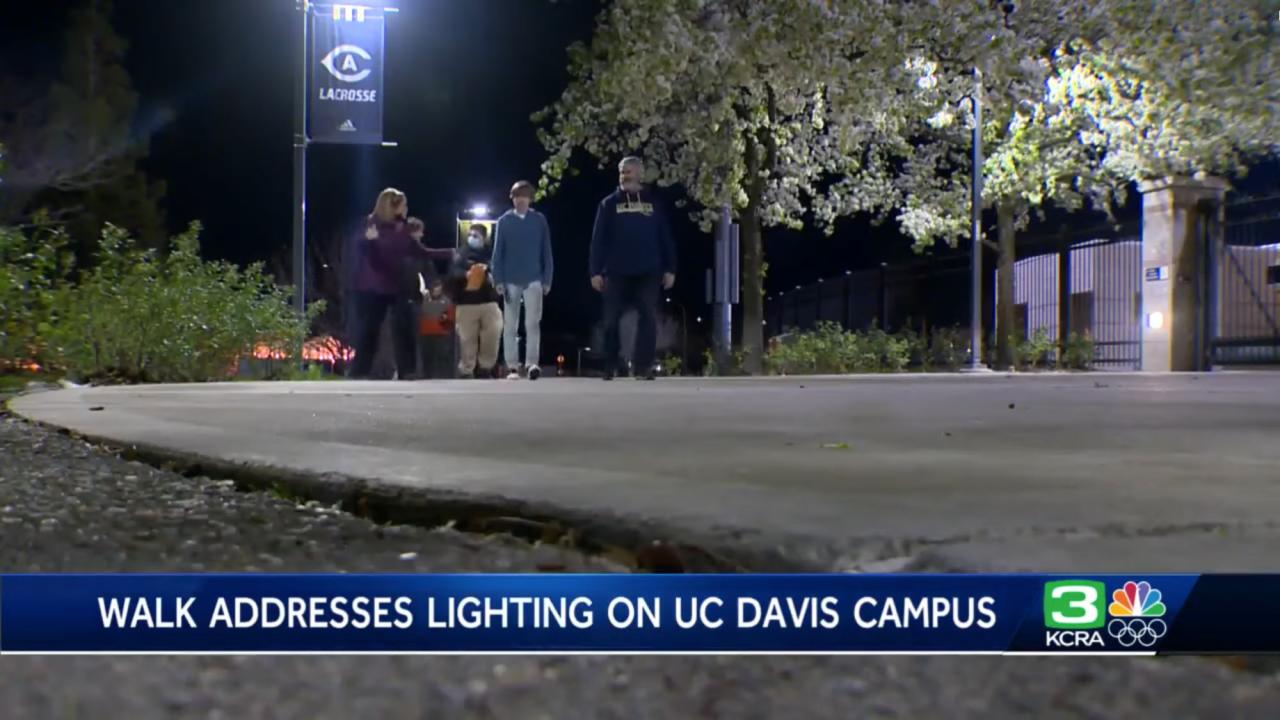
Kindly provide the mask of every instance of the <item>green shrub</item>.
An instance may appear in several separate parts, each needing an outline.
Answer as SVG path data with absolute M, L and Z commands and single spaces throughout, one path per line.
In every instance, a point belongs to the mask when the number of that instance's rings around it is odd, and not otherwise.
M 1044 328 L 1038 328 L 1030 337 L 1014 345 L 1015 363 L 1017 367 L 1037 368 L 1047 363 L 1049 354 L 1056 349 L 1056 343 Z
M 789 333 L 782 339 L 772 344 L 766 355 L 765 364 L 767 371 L 777 374 L 832 374 L 850 372 L 862 356 L 862 349 L 857 346 L 854 338 L 836 323 L 820 322 L 813 331 Z
M 919 363 L 928 353 L 922 339 L 910 330 L 893 335 L 875 327 L 865 332 L 846 331 L 837 323 L 823 321 L 810 331 L 788 333 L 770 345 L 765 364 L 767 371 L 776 374 L 835 374 L 889 372 L 903 372 L 914 362 Z
M 293 381 L 306 381 L 311 382 L 322 381 L 326 379 L 326 375 L 322 366 L 316 363 L 309 363 L 303 366 L 295 362 L 267 363 L 267 368 L 263 375 L 262 379 Z
M 1087 332 L 1082 335 L 1072 332 L 1069 336 L 1060 353 L 1060 366 L 1068 369 L 1087 370 L 1091 368 L 1095 357 L 1095 345 L 1091 337 Z
M 723 365 L 718 362 L 713 351 L 708 349 L 703 352 L 703 375 L 708 377 L 721 376 L 742 376 L 747 375 L 746 366 L 747 352 L 742 350 L 732 350 L 728 358 L 728 365 Z
M 718 375 L 718 368 L 714 353 L 709 349 L 703 350 L 703 363 L 702 370 L 703 376 L 712 377 Z
M 874 326 L 862 336 L 865 347 L 866 362 L 861 372 L 903 372 L 910 361 L 911 340 L 903 335 L 890 334 Z
M 327 372 L 325 366 L 319 363 L 308 363 L 304 368 L 294 361 L 283 365 L 280 373 L 282 378 L 288 380 L 313 382 L 335 380 L 342 380 L 342 376 Z
M 66 283 L 74 264 L 74 254 L 70 251 L 68 236 L 58 228 L 37 221 L 35 229 L 29 233 L 15 228 L 0 228 L 0 372 L 15 370 L 31 362 L 41 362 L 45 353 L 45 336 L 49 330 L 58 289 Z
M 969 352 L 969 340 L 959 328 L 934 328 L 930 339 L 928 355 L 931 367 L 952 371 L 957 370 L 964 366 L 968 360 Z
M 146 382 L 193 382 L 225 378 L 234 371 L 237 360 L 261 346 L 292 353 L 299 349 L 313 319 L 324 307 L 316 302 L 302 318 L 291 309 L 289 289 L 276 286 L 258 263 L 243 270 L 229 263 L 201 261 L 198 250 L 198 223 L 185 232 L 173 239 L 166 255 L 138 248 L 125 232 L 110 225 L 104 230 L 95 267 L 80 276 L 78 284 L 59 290 L 47 338 L 47 357 L 72 378 L 83 381 Z
M 937 328 L 927 337 L 912 330 L 889 333 L 875 326 L 866 331 L 846 331 L 837 323 L 819 322 L 813 330 L 789 332 L 772 340 L 766 356 L 766 369 L 769 373 L 786 375 L 903 372 L 910 368 L 956 370 L 963 366 L 968 358 L 968 342 L 959 328 Z
M 897 334 L 907 343 L 908 366 L 918 368 L 924 371 L 930 371 L 934 365 L 929 349 L 929 343 L 928 336 L 908 329 Z
M 678 376 L 682 374 L 682 369 L 683 361 L 679 356 L 668 353 L 659 361 L 663 373 L 669 376 Z

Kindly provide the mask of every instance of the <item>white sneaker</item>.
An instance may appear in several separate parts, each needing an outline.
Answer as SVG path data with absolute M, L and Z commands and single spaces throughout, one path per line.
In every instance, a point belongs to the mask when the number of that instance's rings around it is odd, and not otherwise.
M 510 371 L 506 377 L 507 380 L 516 380 L 520 379 L 520 374 L 518 370 Z
M 539 366 L 530 366 L 527 371 L 529 381 L 530 380 L 537 380 L 540 376 L 541 372 Z

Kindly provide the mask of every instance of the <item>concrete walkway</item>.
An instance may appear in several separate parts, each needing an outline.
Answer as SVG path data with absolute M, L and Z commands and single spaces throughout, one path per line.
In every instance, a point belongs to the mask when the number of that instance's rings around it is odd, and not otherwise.
M 1169 556 L 1157 547 L 1128 561 L 1161 558 L 1161 569 L 1280 570 L 1273 522 L 1280 518 L 1280 373 L 1224 373 L 1208 375 L 1150 376 L 1124 374 L 943 376 L 633 381 L 546 379 L 538 382 L 270 383 L 70 389 L 22 396 L 10 404 L 18 414 L 97 438 L 244 463 L 358 478 L 420 498 L 478 496 L 572 514 L 654 522 L 697 543 L 777 548 L 794 559 L 841 567 L 895 568 L 871 563 L 904 556 L 918 567 L 1003 569 L 962 554 L 948 557 L 935 543 L 983 542 L 985 557 L 1002 557 L 1001 544 L 1019 549 L 1018 570 L 1065 564 L 1077 570 L 1101 569 L 1115 559 L 1116 538 L 1179 536 L 1190 549 Z

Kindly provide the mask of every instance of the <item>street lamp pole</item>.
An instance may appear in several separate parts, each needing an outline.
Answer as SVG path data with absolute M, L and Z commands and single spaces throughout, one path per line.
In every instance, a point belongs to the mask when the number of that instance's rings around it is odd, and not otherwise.
M 987 370 L 982 358 L 982 227 L 981 221 L 983 188 L 982 103 L 982 73 L 976 66 L 973 71 L 975 83 L 973 93 L 966 98 L 972 103 L 973 115 L 971 202 L 971 283 L 972 287 L 971 310 L 971 349 L 967 371 L 982 372 Z
M 301 47 L 298 57 L 299 65 L 295 74 L 295 102 L 293 150 L 293 223 L 292 252 L 295 298 L 295 308 L 300 314 L 306 311 L 306 166 L 308 139 L 306 129 L 307 105 L 307 70 L 309 58 L 308 47 L 310 0 L 296 0 L 301 20 Z
M 580 346 L 577 351 L 576 374 L 577 377 L 581 377 L 581 364 L 582 354 L 583 350 L 590 352 L 592 348 L 588 347 L 582 347 Z

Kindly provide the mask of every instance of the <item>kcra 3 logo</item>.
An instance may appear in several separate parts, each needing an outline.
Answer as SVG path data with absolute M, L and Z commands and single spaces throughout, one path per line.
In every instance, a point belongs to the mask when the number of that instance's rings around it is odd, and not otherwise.
M 1166 610 L 1162 593 L 1146 581 L 1128 581 L 1112 590 L 1110 604 L 1106 602 L 1107 588 L 1103 582 L 1091 580 L 1062 580 L 1045 583 L 1043 606 L 1046 648 L 1104 649 L 1108 647 L 1139 650 L 1152 649 L 1168 630 L 1164 617 Z

